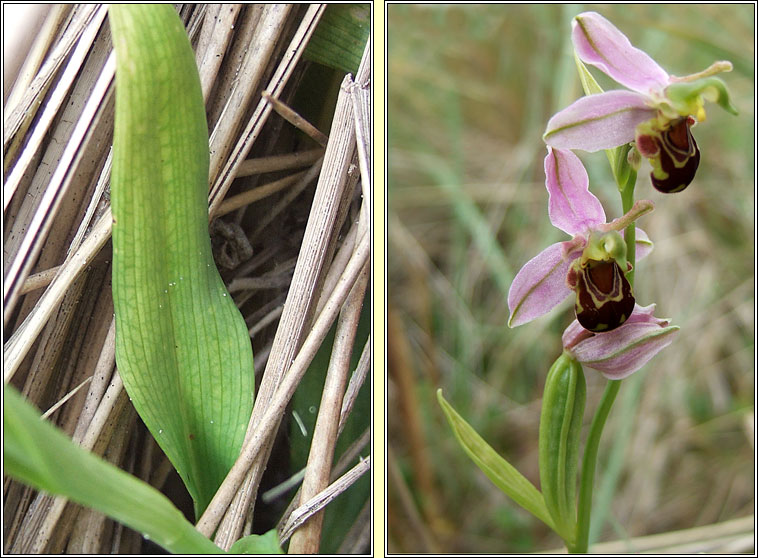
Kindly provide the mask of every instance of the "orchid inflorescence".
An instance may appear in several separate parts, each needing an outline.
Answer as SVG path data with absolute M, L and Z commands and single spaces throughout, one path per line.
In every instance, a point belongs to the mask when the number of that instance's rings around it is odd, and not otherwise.
M 509 291 L 510 327 L 518 326 L 544 314 L 574 292 L 577 323 L 586 331 L 587 340 L 564 344 L 564 348 L 587 365 L 602 372 L 608 379 L 620 379 L 632 374 L 672 341 L 678 329 L 637 306 L 631 284 L 625 275 L 633 269 L 622 232 L 639 217 L 653 209 L 652 201 L 638 200 L 625 215 L 608 224 L 601 203 L 589 190 L 589 178 L 581 161 L 571 150 L 595 151 L 622 147 L 620 164 L 631 168 L 636 173 L 641 157 L 647 158 L 652 165 L 651 182 L 656 189 L 665 193 L 681 192 L 693 181 L 701 155 L 691 132 L 692 125 L 705 119 L 704 100 L 712 100 L 736 115 L 723 82 L 712 74 L 732 69 L 730 62 L 716 62 L 703 72 L 680 78 L 670 75 L 647 54 L 633 46 L 626 36 L 601 15 L 591 11 L 576 16 L 572 23 L 572 39 L 580 71 L 587 72 L 583 64 L 593 65 L 630 90 L 601 91 L 595 83 L 593 93 L 581 98 L 551 117 L 543 137 L 549 151 L 545 159 L 546 186 L 549 194 L 548 214 L 553 225 L 572 236 L 571 240 L 551 245 L 521 268 Z M 631 247 L 639 260 L 651 251 L 653 245 L 642 229 L 636 229 L 636 240 Z M 590 357 L 580 349 L 592 338 L 597 347 Z
M 681 192 L 693 181 L 701 155 L 690 128 L 705 119 L 705 100 L 713 101 L 735 115 L 725 84 L 713 74 L 731 70 L 730 62 L 716 62 L 704 71 L 683 78 L 670 75 L 647 54 L 633 46 L 625 35 L 606 19 L 593 11 L 575 16 L 571 27 L 576 62 L 586 95 L 551 117 L 543 137 L 548 149 L 544 167 L 549 198 L 548 213 L 551 223 L 572 237 L 568 240 L 552 244 L 524 265 L 513 280 L 508 298 L 510 313 L 509 326 L 514 327 L 540 317 L 574 293 L 576 319 L 566 329 L 562 338 L 563 352 L 551 367 L 545 382 L 539 434 L 541 497 L 554 529 L 563 538 L 570 552 L 587 552 L 594 469 L 600 435 L 620 384 L 609 381 L 592 423 L 585 448 L 578 501 L 576 495 L 579 444 L 586 392 L 582 364 L 599 371 L 610 380 L 619 380 L 636 372 L 671 342 L 680 328 L 654 316 L 655 305 L 641 306 L 636 302 L 633 286 L 633 266 L 652 250 L 652 243 L 645 232 L 635 227 L 636 220 L 654 209 L 652 200 L 634 200 L 634 187 L 642 157 L 651 163 L 650 180 L 655 189 L 665 194 Z M 606 149 L 626 214 L 608 223 L 601 202 L 589 191 L 589 176 L 574 149 L 592 152 Z M 603 91 L 584 64 L 592 65 L 629 90 Z
M 572 43 L 585 95 L 550 118 L 543 136 L 547 149 L 544 165 L 550 223 L 571 237 L 550 245 L 522 266 L 513 281 L 508 296 L 510 328 L 522 325 L 542 316 L 573 295 L 576 319 L 563 331 L 563 350 L 550 369 L 545 380 L 539 434 L 540 491 L 504 459 L 497 455 L 438 394 L 441 404 L 462 445 L 482 470 L 508 495 L 559 534 L 571 553 L 588 552 L 593 481 L 600 436 L 622 379 L 640 369 L 673 340 L 680 328 L 654 316 L 655 304 L 639 305 L 634 294 L 634 265 L 652 251 L 653 244 L 645 232 L 635 226 L 636 221 L 653 210 L 653 201 L 633 199 L 637 173 L 643 157 L 651 163 L 650 181 L 656 190 L 668 194 L 684 191 L 693 180 L 700 162 L 700 152 L 691 129 L 705 118 L 705 100 L 714 102 L 735 115 L 725 84 L 713 74 L 731 70 L 730 62 L 716 62 L 704 71 L 683 78 L 670 75 L 647 54 L 633 46 L 625 35 L 598 13 L 586 11 L 572 20 Z M 591 192 L 588 173 L 574 150 L 593 152 L 605 149 L 622 200 L 623 216 L 609 221 L 600 200 Z M 599 403 L 586 438 L 578 491 L 579 452 L 586 394 L 583 366 L 597 370 L 609 380 Z M 603 91 L 585 65 L 596 67 L 628 90 Z

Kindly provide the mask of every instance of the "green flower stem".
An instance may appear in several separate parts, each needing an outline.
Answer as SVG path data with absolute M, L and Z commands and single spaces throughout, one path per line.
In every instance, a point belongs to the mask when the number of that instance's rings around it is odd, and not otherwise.
M 608 416 L 621 384 L 621 380 L 610 380 L 607 385 L 597 411 L 592 422 L 584 454 L 580 485 L 577 524 L 576 542 L 573 548 L 567 548 L 572 553 L 588 553 L 590 519 L 594 478 L 600 438 Z
M 634 286 L 634 268 L 636 265 L 636 255 L 635 251 L 636 243 L 636 231 L 634 221 L 626 227 L 625 234 L 625 238 L 627 246 L 627 261 L 631 263 L 633 268 L 626 276 L 632 286 Z M 622 210 L 624 215 L 634 207 L 634 189 L 637 176 L 637 172 L 631 168 L 625 185 L 620 190 L 622 201 Z
M 589 545 L 589 536 L 594 478 L 600 439 L 608 416 L 620 388 L 621 380 L 610 380 L 607 385 L 591 425 L 583 458 L 579 494 L 576 537 L 574 547 L 568 546 L 569 553 L 587 553 Z M 634 190 L 637 174 L 636 170 L 630 169 L 624 184 L 619 184 L 622 201 L 622 208 L 624 215 L 634 206 Z M 636 243 L 635 224 L 631 223 L 625 229 L 625 239 L 627 246 L 627 260 L 632 264 L 633 268 L 626 276 L 633 288 L 634 285 L 634 267 L 636 263 L 635 249 Z

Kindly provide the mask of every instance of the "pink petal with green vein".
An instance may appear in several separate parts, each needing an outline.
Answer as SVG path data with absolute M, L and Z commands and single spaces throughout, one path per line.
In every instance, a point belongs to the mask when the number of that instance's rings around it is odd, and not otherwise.
M 635 129 L 637 125 L 654 117 L 655 110 L 647 106 L 647 98 L 643 95 L 631 91 L 614 90 L 598 94 L 582 97 L 566 108 L 554 115 L 549 121 L 543 138 L 546 144 L 555 148 L 568 149 L 580 149 L 592 152 L 616 147 L 635 140 Z
M 544 167 L 546 178 L 546 185 L 549 195 L 549 216 L 552 224 L 572 236 L 600 224 L 604 224 L 606 220 L 604 210 L 600 202 L 589 190 L 589 181 L 587 173 L 580 159 L 572 151 L 548 148 L 548 153 L 544 161 Z
M 633 46 L 625 35 L 604 17 L 594 12 L 586 12 L 575 17 L 572 23 L 572 37 L 575 50 L 583 62 L 594 65 L 620 84 L 633 90 L 648 95 L 651 91 L 664 89 L 670 82 L 670 75 L 645 52 Z
M 517 274 L 509 290 L 508 301 L 510 311 L 509 328 L 521 325 L 545 314 L 568 297 L 572 292 L 566 284 L 566 276 L 571 261 L 581 254 L 581 248 L 563 259 L 563 243 L 558 242 L 550 246 L 526 263 Z

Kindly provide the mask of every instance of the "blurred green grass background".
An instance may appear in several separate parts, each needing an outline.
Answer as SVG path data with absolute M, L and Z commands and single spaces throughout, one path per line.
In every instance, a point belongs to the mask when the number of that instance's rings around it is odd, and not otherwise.
M 550 115 L 582 95 L 570 44 L 570 18 L 586 10 L 599 11 L 672 74 L 685 75 L 702 70 L 718 59 L 731 60 L 735 70 L 722 76 L 740 113 L 736 118 L 710 103 L 707 120 L 692 130 L 702 153 L 696 180 L 683 193 L 665 196 L 652 189 L 646 160 L 640 170 L 635 196 L 654 200 L 657 209 L 639 223 L 655 242 L 655 251 L 637 266 L 635 291 L 639 304 L 657 303 L 656 316 L 671 318 L 682 330 L 673 344 L 623 384 L 601 441 L 593 516 L 593 541 L 613 540 L 711 524 L 752 514 L 754 503 L 754 210 L 754 4 L 687 5 L 391 5 L 387 8 L 388 90 L 388 431 L 388 552 L 529 552 L 561 547 L 559 538 L 496 489 L 458 447 L 434 398 L 437 388 L 495 449 L 538 486 L 537 437 L 541 393 L 548 368 L 561 351 L 560 335 L 573 317 L 570 300 L 539 320 L 515 329 L 508 329 L 507 289 L 519 267 L 549 244 L 568 238 L 548 222 L 541 136 Z M 609 219 L 620 216 L 620 203 L 604 153 L 578 153 L 589 171 L 592 191 L 603 201 Z M 588 400 L 585 421 L 587 426 L 606 381 L 587 368 Z M 620 87 L 593 70 L 604 89 Z

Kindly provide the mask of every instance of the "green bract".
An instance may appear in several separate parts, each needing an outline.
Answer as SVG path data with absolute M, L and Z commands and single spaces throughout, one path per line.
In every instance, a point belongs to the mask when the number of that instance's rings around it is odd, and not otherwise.
M 541 489 L 546 505 L 560 533 L 572 533 L 572 539 L 566 541 L 568 545 L 572 545 L 576 522 L 576 495 L 578 456 L 582 421 L 586 397 L 586 383 L 581 365 L 568 354 L 564 353 L 555 361 L 548 374 L 543 397 L 540 424 L 539 447 L 539 457 Z
M 193 52 L 181 21 L 171 5 L 128 5 L 111 5 L 109 14 L 117 60 L 116 105 L 111 192 L 113 215 L 113 295 L 116 318 L 116 363 L 137 412 L 180 474 L 194 500 L 196 515 L 202 513 L 238 456 L 252 408 L 254 383 L 252 351 L 247 329 L 214 264 L 208 230 L 208 134 L 200 83 Z

